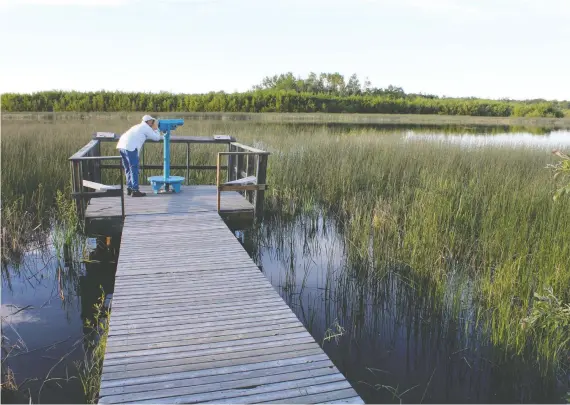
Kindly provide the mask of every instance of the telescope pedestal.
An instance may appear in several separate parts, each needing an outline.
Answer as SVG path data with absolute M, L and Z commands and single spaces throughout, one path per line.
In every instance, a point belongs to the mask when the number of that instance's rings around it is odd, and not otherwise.
M 158 194 L 159 192 L 166 193 L 170 191 L 174 193 L 179 193 L 180 191 L 181 185 L 185 178 L 180 176 L 170 176 L 170 131 L 175 129 L 176 127 L 184 124 L 183 119 L 160 119 L 158 125 L 160 131 L 164 132 L 164 145 L 163 164 L 164 172 L 162 176 L 152 176 L 147 178 L 151 184 L 154 194 Z
M 173 189 L 171 191 L 175 193 L 179 193 L 180 191 L 181 185 L 185 178 L 180 176 L 170 176 L 166 178 L 163 176 L 152 176 L 147 179 L 150 181 L 154 194 L 158 194 L 159 192 L 169 192 L 169 189 Z M 164 190 L 162 191 L 161 190 L 164 186 Z

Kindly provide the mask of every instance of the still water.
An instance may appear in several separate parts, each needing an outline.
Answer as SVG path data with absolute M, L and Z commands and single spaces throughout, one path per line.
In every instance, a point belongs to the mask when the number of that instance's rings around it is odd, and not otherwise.
M 278 218 L 265 224 L 260 236 L 261 246 L 255 255 L 263 271 L 316 340 L 367 403 L 405 402 L 410 403 L 476 403 L 517 402 L 550 403 L 560 402 L 567 389 L 563 382 L 559 384 L 556 378 L 542 378 L 532 364 L 526 364 L 514 355 L 505 356 L 501 350 L 494 348 L 486 335 L 475 327 L 472 311 L 467 304 L 461 310 L 459 320 L 450 316 L 445 299 L 441 300 L 429 286 L 397 269 L 381 274 L 356 262 L 348 260 L 345 254 L 347 246 L 334 220 L 313 219 L 299 217 L 285 224 Z
M 367 403 L 562 403 L 570 388 L 570 380 L 554 376 L 541 377 L 533 364 L 493 346 L 486 334 L 475 325 L 473 310 L 466 299 L 458 316 L 450 316 L 449 305 L 428 283 L 414 279 L 401 269 L 379 272 L 348 255 L 348 249 L 341 228 L 334 219 L 320 216 L 284 218 L 277 214 L 267 217 L 258 229 L 235 230 L 237 237 L 273 285 L 336 365 Z M 27 252 L 19 265 L 3 262 L 1 307 L 3 340 L 2 369 L 10 368 L 20 389 L 16 396 L 3 396 L 3 402 L 38 403 L 80 403 L 85 401 L 76 365 L 85 355 L 85 322 L 93 319 L 93 307 L 103 292 L 109 298 L 113 292 L 119 238 L 86 239 L 86 245 L 71 251 L 58 251 L 48 239 L 46 246 Z M 401 136 L 404 142 L 449 142 L 469 146 L 520 146 L 550 149 L 570 146 L 570 131 L 542 131 L 537 134 L 521 131 L 514 133 L 479 130 L 455 131 L 455 135 L 433 129 L 412 128 Z
M 102 240 L 87 239 L 83 251 L 66 251 L 59 255 L 49 239 L 43 247 L 27 252 L 18 265 L 11 263 L 2 263 L 2 296 L 1 300 L 2 328 L 2 369 L 10 368 L 14 375 L 15 383 L 20 388 L 18 393 L 2 392 L 2 403 L 61 403 L 85 403 L 82 385 L 78 377 L 77 363 L 85 360 L 85 337 L 90 331 L 85 327 L 86 321 L 93 321 L 94 306 L 102 295 L 112 293 L 118 248 L 114 243 L 108 246 Z
M 524 132 L 495 134 L 483 134 L 457 133 L 448 135 L 434 132 L 435 133 L 423 132 L 418 134 L 413 131 L 408 132 L 403 136 L 404 141 L 411 142 L 424 141 L 448 144 L 455 144 L 464 147 L 517 147 L 554 149 L 570 147 L 570 131 L 566 130 L 554 130 L 542 135 L 538 135 Z

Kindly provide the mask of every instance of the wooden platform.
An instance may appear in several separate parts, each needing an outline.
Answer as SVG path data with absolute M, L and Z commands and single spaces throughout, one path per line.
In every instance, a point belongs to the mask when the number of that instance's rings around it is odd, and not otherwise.
M 147 193 L 147 197 L 137 198 L 125 196 L 125 209 L 126 215 L 147 214 L 164 214 L 198 212 L 216 212 L 216 186 L 201 186 L 182 186 L 181 193 L 177 194 L 153 194 L 151 186 L 141 186 L 140 190 Z M 121 216 L 121 208 L 120 197 L 109 197 L 92 199 L 86 210 L 85 218 L 95 218 Z M 253 205 L 237 192 L 222 192 L 221 197 L 221 212 L 253 212 Z
M 141 191 L 147 192 L 147 196 L 140 198 L 135 198 L 125 195 L 125 216 L 131 215 L 212 212 L 217 212 L 216 186 L 201 185 L 199 186 L 182 186 L 181 193 L 177 194 L 153 194 L 151 186 L 140 186 Z M 108 197 L 104 198 L 93 198 L 87 207 L 85 215 L 85 227 L 88 234 L 118 235 L 122 232 L 123 224 L 121 214 L 121 206 L 120 197 Z M 243 197 L 239 192 L 221 192 L 221 210 L 220 215 L 229 223 L 235 225 L 235 229 L 243 229 L 250 224 L 254 216 L 254 206 Z
M 109 331 L 101 381 L 99 403 L 364 403 L 254 263 L 217 213 L 214 205 L 198 187 L 184 198 L 194 202 L 171 202 L 183 195 L 128 199 L 131 209 L 127 209 L 118 262 Z M 246 207 L 230 197 L 226 201 L 228 207 Z

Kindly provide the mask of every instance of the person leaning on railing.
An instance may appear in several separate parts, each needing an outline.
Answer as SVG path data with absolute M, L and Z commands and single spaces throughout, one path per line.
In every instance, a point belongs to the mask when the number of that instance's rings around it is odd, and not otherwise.
M 122 135 L 119 140 L 116 147 L 119 151 L 122 158 L 122 164 L 125 171 L 127 182 L 127 193 L 133 197 L 142 197 L 147 194 L 140 191 L 138 183 L 139 157 L 142 146 L 147 139 L 158 141 L 165 139 L 158 129 L 158 121 L 150 115 L 144 115 L 141 123 L 133 126 Z

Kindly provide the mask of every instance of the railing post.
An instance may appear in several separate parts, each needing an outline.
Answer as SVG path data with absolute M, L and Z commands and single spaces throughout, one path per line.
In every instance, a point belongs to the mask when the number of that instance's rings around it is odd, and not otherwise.
M 78 178 L 77 184 L 79 193 L 78 207 L 79 205 L 79 214 L 81 218 L 84 218 L 85 208 L 85 202 L 83 196 L 85 192 L 83 185 L 83 163 L 82 161 L 78 161 L 77 163 L 76 161 L 77 167 L 77 180 Z
M 221 157 L 220 153 L 218 153 L 217 158 L 216 180 L 217 196 L 217 210 L 219 214 L 221 206 L 220 185 L 220 167 Z
M 267 161 L 268 157 L 266 153 L 258 155 L 257 168 L 257 184 L 266 184 L 266 179 Z M 263 210 L 263 207 L 265 190 L 256 190 L 255 193 L 255 212 L 256 216 L 261 214 Z
M 189 167 L 190 165 L 190 150 L 189 143 L 186 143 L 186 185 L 189 185 L 189 181 L 190 171 Z
M 251 162 L 252 159 L 255 163 L 255 156 L 250 155 L 246 155 L 246 177 L 255 175 L 255 167 L 252 161 Z M 249 202 L 253 203 L 254 192 L 252 191 L 246 191 L 246 195 Z
M 145 174 L 145 167 L 144 163 L 145 159 L 145 149 L 143 145 L 141 152 L 141 161 L 139 173 L 139 184 L 143 184 L 145 183 L 141 183 L 141 176 L 143 181 L 147 178 L 144 174 Z M 121 165 L 122 163 L 122 159 L 120 163 Z
M 83 184 L 82 179 L 91 180 L 90 171 L 90 163 L 92 162 L 86 161 L 80 161 L 79 164 L 80 164 L 81 180 L 80 185 L 82 192 L 86 192 L 88 191 L 86 187 L 83 187 Z M 91 150 L 85 155 L 87 156 L 91 156 Z
M 125 218 L 125 207 L 124 194 L 123 175 L 123 170 L 119 169 L 120 175 L 120 180 L 121 200 L 121 209 L 123 221 Z
M 77 153 L 69 159 L 71 170 L 71 181 L 72 197 L 75 201 L 76 210 L 79 217 L 84 220 L 88 203 L 93 198 L 106 197 L 107 193 L 97 186 L 89 185 L 92 187 L 87 187 L 83 185 L 84 179 L 92 182 L 97 183 L 97 171 L 94 163 L 103 160 L 120 160 L 120 156 L 100 156 L 100 151 L 97 147 L 97 143 L 95 143 L 90 151 L 86 149 Z M 113 192 L 108 192 L 108 197 L 115 197 L 117 193 L 116 191 L 120 191 L 121 203 L 121 211 L 123 219 L 125 218 L 125 209 L 124 190 L 123 173 L 121 165 L 116 165 L 120 171 L 120 189 Z M 100 191 L 93 192 L 89 192 L 89 188 L 94 188 Z M 109 165 L 100 165 L 97 169 L 108 166 Z
M 93 181 L 101 183 L 102 181 L 101 167 L 101 163 L 99 160 L 95 160 L 94 162 L 93 160 Z M 98 141 L 97 142 L 93 149 L 93 156 L 95 156 L 100 157 L 101 155 L 101 143 L 102 142 Z
M 242 177 L 242 172 L 244 168 L 244 155 L 237 155 L 237 161 L 236 178 L 234 179 L 241 179 Z M 241 151 L 241 148 L 236 149 L 240 151 Z
M 73 196 L 76 207 L 76 211 L 79 217 L 80 215 L 81 217 L 80 205 L 80 201 L 79 197 L 74 194 L 79 192 L 79 190 L 77 186 L 77 180 L 76 161 L 71 160 L 73 161 L 70 161 L 71 171 L 71 176 L 72 176 L 71 180 L 71 184 Z
M 228 155 L 227 166 L 228 167 L 227 172 L 227 180 L 228 182 L 233 180 L 233 173 L 235 169 L 235 161 L 234 163 L 235 156 L 233 155 Z M 229 145 L 228 143 L 228 151 L 230 152 L 234 152 L 236 151 L 236 147 L 230 143 Z

